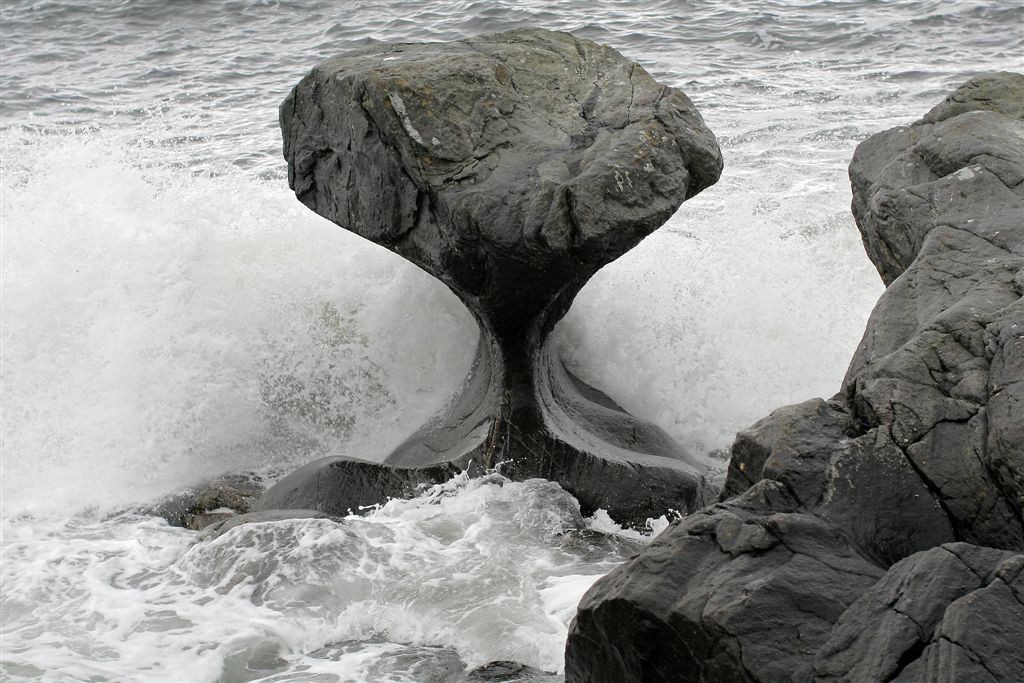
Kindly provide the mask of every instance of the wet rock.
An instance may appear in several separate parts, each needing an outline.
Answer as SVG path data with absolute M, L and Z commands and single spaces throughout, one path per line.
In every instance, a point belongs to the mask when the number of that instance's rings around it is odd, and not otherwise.
M 924 241 L 934 227 L 942 224 L 976 236 L 998 248 L 1021 250 L 1022 238 L 1016 229 L 1004 234 L 1004 225 L 1019 225 L 1024 143 L 1020 129 L 1024 75 L 1005 72 L 978 76 L 956 90 L 918 122 L 879 133 L 859 145 L 849 168 L 854 195 L 852 208 L 868 254 L 886 285 L 891 285 L 921 253 Z
M 554 675 L 520 663 L 508 661 L 494 661 L 470 671 L 467 676 L 467 681 L 478 682 L 501 683 L 511 683 L 519 681 L 536 681 L 540 676 L 546 679 Z
M 698 464 L 661 430 L 632 416 L 606 396 L 569 374 L 550 345 L 550 332 L 590 277 L 664 223 L 682 202 L 718 180 L 723 164 L 716 140 L 682 91 L 659 84 L 641 67 L 610 48 L 563 33 L 525 29 L 453 42 L 375 46 L 330 59 L 305 76 L 280 107 L 290 185 L 304 204 L 348 230 L 392 250 L 441 280 L 466 304 L 480 325 L 480 340 L 471 377 L 445 417 L 425 427 L 385 458 L 403 480 L 434 480 L 435 471 L 419 476 L 411 472 L 419 468 L 492 469 L 517 479 L 541 477 L 556 481 L 578 498 L 585 513 L 604 507 L 617 522 L 639 526 L 671 509 L 690 510 L 706 503 L 711 492 Z M 357 506 L 349 498 L 302 497 L 295 491 L 316 491 L 315 480 L 339 470 L 336 460 L 305 469 L 306 484 L 292 479 L 287 503 L 336 512 Z M 371 488 L 362 501 L 392 494 L 390 484 Z M 262 508 L 284 498 L 272 490 Z
M 886 433 L 943 508 L 960 541 L 1011 549 L 1024 548 L 1021 496 L 1024 473 L 1024 440 L 1018 439 L 1024 419 L 1024 355 L 1024 183 L 1024 121 L 1018 104 L 1024 97 L 1024 75 L 1001 73 L 974 79 L 893 140 L 891 130 L 858 146 L 851 168 L 855 213 L 869 252 L 883 276 L 896 276 L 874 310 L 844 381 L 843 394 L 862 430 Z M 888 158 L 876 148 L 884 143 Z
M 876 307 L 838 395 L 780 409 L 737 436 L 721 502 L 676 523 L 635 559 L 596 583 L 583 599 L 566 644 L 566 681 L 892 680 L 1017 680 L 1024 672 L 1017 655 L 1020 629 L 1019 553 L 1024 549 L 1024 431 L 1024 120 L 1024 76 L 997 73 L 971 80 L 915 124 L 876 135 L 859 146 L 852 161 L 853 210 L 868 253 L 888 286 Z M 979 624 L 991 612 L 993 627 Z
M 807 680 L 813 663 L 807 656 L 826 641 L 832 626 L 848 606 L 883 575 L 884 571 L 857 553 L 829 524 L 814 515 L 797 511 L 798 504 L 779 483 L 763 480 L 730 503 L 717 505 L 689 516 L 660 534 L 639 556 L 602 579 L 584 596 L 570 630 L 566 653 L 566 681 L 616 681 L 621 683 L 658 681 Z
M 272 510 L 251 512 L 224 517 L 214 521 L 202 528 L 197 538 L 197 542 L 212 540 L 221 536 L 234 528 L 247 524 L 282 521 L 296 519 L 331 519 L 335 521 L 341 521 L 340 519 L 314 510 L 292 509 L 276 509 Z
M 565 532 L 558 540 L 559 547 L 568 552 L 588 560 L 598 561 L 613 555 L 624 556 L 634 555 L 641 551 L 645 546 L 643 542 L 615 534 L 607 533 L 585 528 Z
M 257 502 L 255 509 L 262 511 L 297 508 L 313 509 L 328 514 L 342 516 L 370 510 L 392 498 L 412 497 L 431 485 L 442 483 L 459 473 L 459 468 L 446 462 L 427 467 L 405 468 L 339 457 L 330 457 L 313 461 L 278 481 Z
M 352 640 L 335 643 L 309 653 L 310 658 L 335 662 L 357 655 L 363 665 L 365 681 L 415 681 L 419 683 L 466 683 L 466 665 L 455 650 L 445 647 L 393 643 L 380 636 L 365 640 Z M 374 658 L 366 658 L 368 644 L 387 645 L 378 650 Z
M 179 526 L 195 530 L 201 529 L 208 525 L 235 515 L 249 512 L 263 493 L 265 488 L 261 477 L 253 473 L 244 473 L 235 475 L 228 475 L 192 486 L 184 490 L 167 497 L 150 507 L 143 509 L 144 513 L 164 518 L 173 526 Z

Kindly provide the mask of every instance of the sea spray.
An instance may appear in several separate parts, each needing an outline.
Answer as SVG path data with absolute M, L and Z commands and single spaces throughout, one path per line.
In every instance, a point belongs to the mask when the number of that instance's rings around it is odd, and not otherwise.
M 61 510 L 142 502 L 201 478 L 244 469 L 279 469 L 339 450 L 373 460 L 442 408 L 464 378 L 476 344 L 468 314 L 441 283 L 383 250 L 348 235 L 303 209 L 282 186 L 237 172 L 189 177 L 169 168 L 139 166 L 131 154 L 131 140 L 117 134 L 27 135 L 16 143 L 7 134 L 1 214 L 3 229 L 3 504 L 5 512 Z

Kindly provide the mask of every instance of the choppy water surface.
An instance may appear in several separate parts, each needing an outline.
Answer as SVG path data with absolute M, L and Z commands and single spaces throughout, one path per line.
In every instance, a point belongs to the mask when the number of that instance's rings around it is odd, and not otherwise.
M 563 355 L 579 374 L 701 454 L 727 446 L 735 432 L 780 405 L 834 392 L 882 285 L 863 253 L 851 218 L 845 168 L 856 143 L 876 131 L 917 118 L 957 84 L 980 70 L 1023 68 L 1024 10 L 1020 3 L 819 1 L 538 3 L 446 2 L 12 2 L 0 8 L 0 172 L 2 400 L 3 633 L 0 672 L 9 680 L 181 681 L 246 680 L 457 680 L 467 668 L 505 658 L 557 673 L 567 625 L 580 593 L 629 553 L 632 545 L 579 543 L 571 498 L 542 483 L 460 482 L 416 501 L 390 504 L 364 520 L 283 522 L 238 529 L 213 542 L 191 545 L 195 535 L 150 518 L 106 515 L 210 475 L 244 469 L 278 472 L 329 452 L 379 458 L 443 407 L 466 373 L 475 346 L 475 324 L 450 292 L 415 268 L 311 214 L 287 190 L 276 121 L 276 105 L 307 69 L 330 54 L 376 41 L 444 40 L 531 24 L 560 29 L 610 44 L 690 95 L 721 142 L 727 165 L 721 182 L 684 206 L 667 226 L 592 280 L 558 330 Z
M 149 518 L 126 515 L 107 520 L 86 515 L 63 520 L 7 520 L 3 553 L 4 679 L 52 680 L 227 681 L 464 681 L 466 671 L 494 661 L 526 662 L 552 673 L 560 669 L 568 622 L 583 591 L 642 544 L 640 534 L 599 537 L 592 529 L 615 529 L 606 519 L 581 520 L 577 502 L 554 483 L 534 480 L 519 484 L 494 477 L 469 481 L 460 478 L 411 501 L 392 501 L 369 516 L 342 520 L 310 519 L 243 525 L 215 539 L 195 542 L 195 534 Z

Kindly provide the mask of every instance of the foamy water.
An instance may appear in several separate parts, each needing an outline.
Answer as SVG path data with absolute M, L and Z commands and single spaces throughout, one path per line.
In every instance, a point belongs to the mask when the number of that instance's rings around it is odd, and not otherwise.
M 307 69 L 333 53 L 377 40 L 441 40 L 535 23 L 609 43 L 690 95 L 721 142 L 727 166 L 720 182 L 684 206 L 664 228 L 592 279 L 556 332 L 562 355 L 577 373 L 639 416 L 655 421 L 716 469 L 735 432 L 781 405 L 835 392 L 882 284 L 863 253 L 850 213 L 846 166 L 857 142 L 879 130 L 918 118 L 950 89 L 981 69 L 1021 69 L 1024 11 L 1018 2 L 637 2 L 581 3 L 387 2 L 380 6 L 225 1 L 185 5 L 152 1 L 104 3 L 8 2 L 0 10 L 0 427 L 3 606 L 0 672 L 5 680 L 189 681 L 304 680 L 332 681 L 460 680 L 467 668 L 504 658 L 556 673 L 578 595 L 631 551 L 626 541 L 587 548 L 561 533 L 580 524 L 568 496 L 540 483 L 459 482 L 416 501 L 394 502 L 365 519 L 278 522 L 238 529 L 217 540 L 193 545 L 195 534 L 147 517 L 109 515 L 225 471 L 280 473 L 326 453 L 378 459 L 443 408 L 464 379 L 477 341 L 473 320 L 450 292 L 415 267 L 315 216 L 296 201 L 286 186 L 275 114 L 278 103 Z M 585 525 L 616 532 L 600 514 Z
M 342 520 L 310 519 L 242 525 L 213 540 L 195 542 L 195 534 L 149 518 L 126 515 L 107 520 L 84 515 L 63 521 L 6 520 L 3 556 L 4 679 L 154 681 L 460 680 L 464 670 L 503 660 L 526 662 L 544 671 L 559 672 L 568 623 L 583 592 L 639 544 L 624 537 L 590 537 L 576 501 L 555 484 L 539 480 L 517 483 L 493 477 L 473 480 L 460 478 L 411 501 L 392 501 L 369 516 Z M 596 528 L 616 530 L 599 518 Z

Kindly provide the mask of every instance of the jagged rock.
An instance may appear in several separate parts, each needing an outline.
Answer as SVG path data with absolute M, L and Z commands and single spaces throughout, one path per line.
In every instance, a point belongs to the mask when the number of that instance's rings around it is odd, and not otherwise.
M 661 430 L 630 415 L 610 399 L 571 375 L 551 348 L 548 336 L 579 290 L 598 269 L 630 249 L 669 218 L 681 203 L 716 181 L 723 165 L 717 143 L 688 98 L 679 90 L 658 84 L 643 68 L 611 49 L 564 33 L 526 29 L 452 42 L 375 46 L 330 59 L 305 76 L 280 107 L 290 185 L 304 204 L 342 227 L 396 252 L 444 282 L 470 308 L 482 331 L 472 375 L 444 418 L 426 427 L 385 458 L 386 465 L 403 469 L 400 478 L 418 478 L 411 470 L 425 467 L 494 468 L 513 478 L 544 477 L 558 482 L 578 498 L 585 512 L 604 507 L 618 522 L 639 525 L 672 509 L 689 510 L 706 503 L 709 490 L 698 464 Z M 292 497 L 289 503 L 338 513 L 355 506 L 351 500 Z M 337 472 L 337 460 L 304 470 L 310 480 Z M 316 490 L 292 479 L 291 490 Z M 372 489 L 377 503 L 390 489 Z M 372 477 L 387 478 L 383 464 Z M 274 490 L 263 506 L 279 498 Z
M 1024 186 L 1024 120 L 1020 103 L 1024 98 L 1024 75 L 1000 73 L 971 80 L 911 127 L 873 137 L 859 146 L 851 166 L 855 214 L 869 252 L 882 274 L 897 275 L 875 308 L 844 381 L 843 393 L 863 431 L 885 431 L 941 505 L 959 540 L 1008 549 L 1024 549 L 1024 520 L 1021 499 L 1024 476 L 1024 440 L 1019 439 L 1024 421 L 1024 355 Z
M 296 519 L 330 519 L 341 522 L 339 518 L 313 510 L 295 509 L 275 509 L 264 511 L 258 511 L 229 516 L 216 520 L 201 529 L 196 539 L 198 542 L 211 540 L 219 537 L 235 528 L 246 524 L 281 521 Z
M 533 667 L 510 661 L 494 661 L 470 671 L 465 680 L 475 682 L 509 683 L 525 682 L 535 680 L 539 677 L 548 678 L 553 675 Z
M 854 197 L 852 208 L 868 254 L 888 287 L 920 254 L 925 238 L 936 225 L 945 225 L 971 233 L 997 247 L 1021 251 L 1023 238 L 1017 229 L 1004 232 L 1004 225 L 1019 226 L 1024 162 L 1024 142 L 1019 123 L 1024 115 L 1024 75 L 1004 72 L 979 76 L 960 87 L 918 122 L 879 133 L 859 145 L 849 168 Z
M 883 579 L 869 589 L 840 617 L 827 642 L 817 653 L 814 667 L 819 681 L 827 681 L 1004 681 L 1019 680 L 1024 670 L 1024 610 L 1024 555 L 954 542 L 912 555 L 893 566 Z
M 885 680 L 896 671 L 902 680 L 1019 680 L 1020 591 L 1012 592 L 1024 539 L 1024 393 L 1024 121 L 1024 76 L 998 73 L 969 81 L 918 123 L 876 135 L 859 146 L 851 164 L 854 213 L 868 252 L 888 286 L 873 314 L 838 395 L 780 409 L 737 436 L 721 502 L 675 524 L 635 559 L 596 583 L 584 597 L 569 635 L 566 654 L 566 681 L 804 681 L 823 676 L 846 680 Z M 896 588 L 925 579 L 911 591 L 940 625 L 921 629 L 914 644 L 904 621 L 875 607 Z M 955 578 L 974 575 L 941 555 L 951 548 L 980 575 L 999 564 L 1002 580 Z M 997 628 L 976 625 L 988 610 Z
M 566 654 L 566 681 L 653 682 L 759 680 L 807 680 L 814 664 L 809 656 L 826 640 L 834 623 L 850 604 L 881 577 L 884 571 L 854 551 L 840 533 L 819 517 L 799 511 L 799 505 L 778 482 L 763 480 L 734 500 L 691 515 L 662 533 L 636 558 L 599 581 L 582 599 L 570 631 Z

